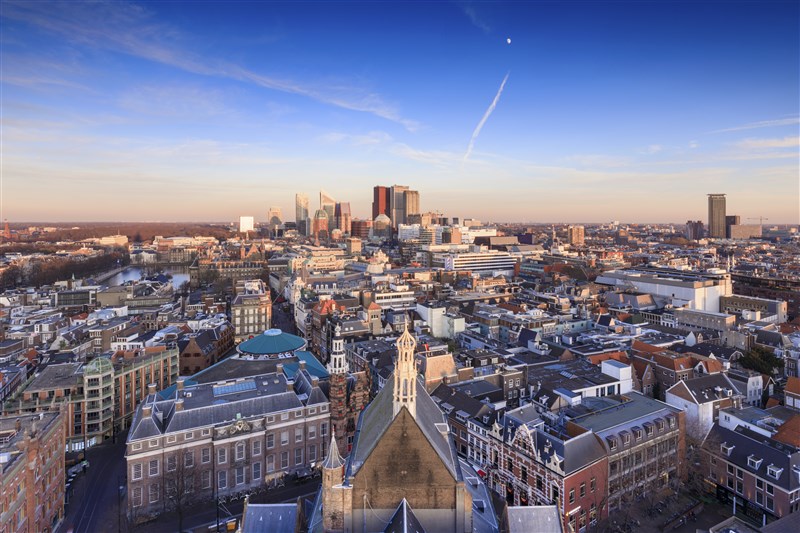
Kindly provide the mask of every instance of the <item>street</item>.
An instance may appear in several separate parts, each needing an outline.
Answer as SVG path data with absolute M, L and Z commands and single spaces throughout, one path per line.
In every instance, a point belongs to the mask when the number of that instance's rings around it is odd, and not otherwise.
M 117 444 L 108 443 L 89 448 L 86 458 L 90 464 L 87 471 L 78 475 L 71 488 L 71 496 L 65 510 L 65 517 L 60 527 L 59 532 L 91 533 L 116 530 L 118 526 L 118 516 L 119 484 L 126 484 L 123 480 L 126 470 L 124 457 L 126 433 L 117 436 Z

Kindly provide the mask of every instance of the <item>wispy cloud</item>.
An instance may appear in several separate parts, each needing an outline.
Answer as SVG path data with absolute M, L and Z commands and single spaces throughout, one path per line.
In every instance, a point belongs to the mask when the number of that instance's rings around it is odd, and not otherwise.
M 795 148 L 800 146 L 800 137 L 786 137 L 782 138 L 763 139 L 753 138 L 745 139 L 737 143 L 737 147 L 744 149 L 758 149 L 781 148 Z
M 392 137 L 385 132 L 379 131 L 371 131 L 365 134 L 350 134 L 339 132 L 332 132 L 321 136 L 317 139 L 323 143 L 328 144 L 347 143 L 353 146 L 374 146 L 388 143 L 392 141 Z
M 471 23 L 482 31 L 486 34 L 489 34 L 493 29 L 481 19 L 478 15 L 476 10 L 474 6 L 469 4 L 463 4 L 461 7 L 465 15 L 470 19 Z
M 73 42 L 86 46 L 108 49 L 170 66 L 194 74 L 224 78 L 250 83 L 263 88 L 304 96 L 323 103 L 349 110 L 368 113 L 399 124 L 412 131 L 419 127 L 418 122 L 402 117 L 396 107 L 362 86 L 353 85 L 330 88 L 262 74 L 227 61 L 202 58 L 184 50 L 182 44 L 187 38 L 171 27 L 152 22 L 150 15 L 144 7 L 132 4 L 102 2 L 90 3 L 9 2 L 4 2 L 3 17 L 24 22 L 59 35 Z
M 465 153 L 463 157 L 463 162 L 466 162 L 472 152 L 476 140 L 482 128 L 496 107 L 509 77 L 510 72 L 508 72 L 503 79 L 501 84 L 494 98 L 476 127 L 472 135 Z
M 790 118 L 786 118 L 770 120 L 760 121 L 738 126 L 715 130 L 708 132 L 708 133 L 712 134 L 728 132 L 732 132 L 752 129 L 772 127 L 783 126 L 796 125 L 800 124 L 800 117 L 792 117 Z
M 661 152 L 664 148 L 660 145 L 656 144 L 652 144 L 640 150 L 640 153 L 650 155 L 655 154 Z
M 690 142 L 689 140 L 689 148 L 691 149 L 695 149 L 699 147 L 699 143 L 695 140 L 691 140 Z

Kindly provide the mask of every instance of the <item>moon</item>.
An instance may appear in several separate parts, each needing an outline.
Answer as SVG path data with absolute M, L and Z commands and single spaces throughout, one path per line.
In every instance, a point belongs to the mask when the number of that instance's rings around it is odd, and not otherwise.
M 511 38 L 507 38 L 506 40 L 507 44 L 509 44 L 510 45 L 512 41 L 511 42 Z

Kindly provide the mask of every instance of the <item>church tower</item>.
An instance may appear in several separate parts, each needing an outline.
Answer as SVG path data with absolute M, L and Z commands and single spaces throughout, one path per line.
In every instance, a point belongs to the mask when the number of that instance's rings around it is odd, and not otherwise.
M 396 341 L 397 357 L 395 366 L 394 377 L 393 417 L 396 417 L 402 407 L 406 407 L 411 415 L 416 419 L 416 380 L 417 374 L 414 362 L 414 357 L 416 342 L 414 338 L 409 332 L 406 323 L 403 334 Z
M 344 341 L 341 335 L 341 326 L 337 323 L 332 343 L 329 362 L 327 368 L 330 375 L 329 381 L 330 385 L 329 394 L 332 430 L 339 436 L 337 444 L 341 453 L 347 453 L 347 442 L 348 430 L 347 426 L 348 414 L 348 366 L 346 360 L 344 348 Z
M 335 430 L 332 430 L 328 454 L 322 465 L 322 489 L 323 530 L 327 532 L 344 530 L 344 491 L 342 487 L 344 462 L 340 456 L 335 437 Z

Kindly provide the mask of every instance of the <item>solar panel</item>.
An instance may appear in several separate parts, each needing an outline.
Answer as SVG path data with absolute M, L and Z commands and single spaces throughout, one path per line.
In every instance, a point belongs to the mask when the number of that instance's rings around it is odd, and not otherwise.
M 235 393 L 248 391 L 257 389 L 254 381 L 250 380 L 248 381 L 239 382 L 232 384 L 221 385 L 213 387 L 213 392 L 214 396 L 218 396 Z

